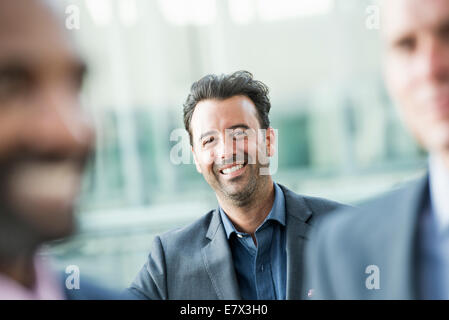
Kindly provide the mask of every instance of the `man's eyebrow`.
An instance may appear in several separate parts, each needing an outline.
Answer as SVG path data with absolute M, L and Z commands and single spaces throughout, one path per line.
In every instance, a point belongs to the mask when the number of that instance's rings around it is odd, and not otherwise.
M 23 53 L 21 52 L 13 51 L 0 58 L 0 70 L 33 70 L 38 64 L 38 62 L 32 54 Z
M 204 137 L 215 133 L 217 131 L 213 130 L 210 130 L 212 131 L 208 131 L 202 134 L 201 135 L 198 140 L 199 141 L 201 141 Z
M 447 20 L 443 22 L 438 28 L 438 30 L 437 28 L 439 34 L 446 35 L 448 33 L 449 29 L 449 20 Z
M 226 130 L 233 130 L 238 128 L 249 129 L 251 128 L 248 125 L 244 124 L 237 124 L 227 128 Z M 216 131 L 214 130 L 210 130 L 212 131 L 208 131 L 202 134 L 201 135 L 198 140 L 201 141 L 204 137 L 215 133 Z
M 227 129 L 227 130 L 231 130 L 239 128 L 247 129 L 251 129 L 250 128 L 248 125 L 244 124 L 237 124 L 232 126 L 228 128 Z
M 25 63 L 21 63 L 20 61 L 14 60 L 16 61 L 12 61 L 0 62 L 0 74 L 3 75 L 25 75 L 29 74 L 29 66 Z

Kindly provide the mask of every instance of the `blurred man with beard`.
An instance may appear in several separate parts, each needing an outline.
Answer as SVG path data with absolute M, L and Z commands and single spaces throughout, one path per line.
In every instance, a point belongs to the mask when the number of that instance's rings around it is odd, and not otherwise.
M 430 154 L 427 175 L 387 194 L 367 202 L 357 210 L 338 212 L 329 216 L 319 224 L 308 251 L 308 275 L 315 299 L 449 299 L 449 0 L 383 0 L 381 33 L 384 43 L 384 63 L 386 83 L 404 122 L 417 140 Z
M 81 281 L 80 290 L 69 290 L 64 285 L 65 279 L 52 272 L 38 254 L 40 247 L 46 242 L 68 236 L 74 231 L 73 209 L 75 200 L 78 194 L 82 172 L 93 143 L 94 132 L 80 106 L 78 96 L 86 68 L 64 33 L 60 23 L 43 1 L 35 0 L 0 0 L 0 299 L 63 299 L 70 298 L 95 299 L 110 298 L 109 293 Z
M 297 195 L 280 184 L 274 183 L 269 173 L 269 158 L 275 154 L 276 148 L 275 131 L 270 126 L 268 115 L 271 107 L 267 88 L 262 82 L 254 80 L 250 72 L 240 71 L 229 75 L 208 75 L 194 83 L 184 106 L 184 119 L 197 169 L 215 192 L 219 206 L 188 226 L 156 237 L 148 260 L 128 290 L 136 296 L 145 299 L 299 299 L 305 296 L 302 288 L 303 272 L 303 247 L 315 216 L 328 212 L 340 207 L 337 203 L 322 199 Z

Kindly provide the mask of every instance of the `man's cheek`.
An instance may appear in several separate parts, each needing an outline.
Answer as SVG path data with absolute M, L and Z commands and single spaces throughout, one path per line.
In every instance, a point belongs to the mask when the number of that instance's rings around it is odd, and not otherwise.
M 266 165 L 269 161 L 268 152 L 269 152 L 269 148 L 267 144 L 268 140 L 264 137 L 259 135 L 257 143 L 256 150 L 252 152 L 252 154 L 254 153 L 253 157 L 257 157 L 257 162 L 262 165 Z
M 213 165 L 214 161 L 214 157 L 212 152 L 202 152 L 201 154 L 200 152 L 199 162 L 200 160 L 200 164 L 204 169 L 204 167 L 208 167 L 212 165 Z
M 386 66 L 385 74 L 387 86 L 392 97 L 400 102 L 404 102 L 404 97 L 407 97 L 407 93 L 408 93 L 411 79 L 407 72 L 400 67 L 397 66 L 397 63 L 389 62 Z
M 260 165 L 268 165 L 270 161 L 270 159 L 268 153 L 268 147 L 264 146 L 266 145 L 261 145 L 259 149 L 258 148 L 257 160 Z
M 23 144 L 24 136 L 23 132 L 33 123 L 28 121 L 28 117 L 23 114 L 20 110 L 15 110 L 7 109 L 5 110 L 0 110 L 0 162 L 4 159 L 11 158 L 16 151 Z M 3 107 L 0 104 L 0 109 Z

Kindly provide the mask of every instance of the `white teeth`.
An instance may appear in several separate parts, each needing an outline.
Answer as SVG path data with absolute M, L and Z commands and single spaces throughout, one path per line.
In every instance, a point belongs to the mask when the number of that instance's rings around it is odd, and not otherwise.
M 225 174 L 229 174 L 234 172 L 242 168 L 244 166 L 240 164 L 240 165 L 233 166 L 233 167 L 222 170 L 223 173 Z
M 36 201 L 57 199 L 67 202 L 71 202 L 76 197 L 81 178 L 78 170 L 72 163 L 68 162 L 58 164 L 50 163 L 29 163 L 17 166 L 16 171 L 11 173 L 10 184 L 11 192 L 18 197 L 31 201 Z

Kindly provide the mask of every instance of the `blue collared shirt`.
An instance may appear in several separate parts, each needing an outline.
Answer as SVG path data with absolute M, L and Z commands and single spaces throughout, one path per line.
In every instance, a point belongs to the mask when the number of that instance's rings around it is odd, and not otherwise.
M 233 258 L 234 265 L 242 299 L 247 300 L 286 300 L 286 239 L 285 230 L 286 220 L 285 199 L 282 189 L 274 182 L 275 196 L 274 203 L 270 212 L 264 221 L 257 229 L 255 233 L 256 240 L 258 245 L 256 246 L 251 236 L 246 233 L 238 232 L 223 210 L 220 207 L 220 214 L 230 246 Z

